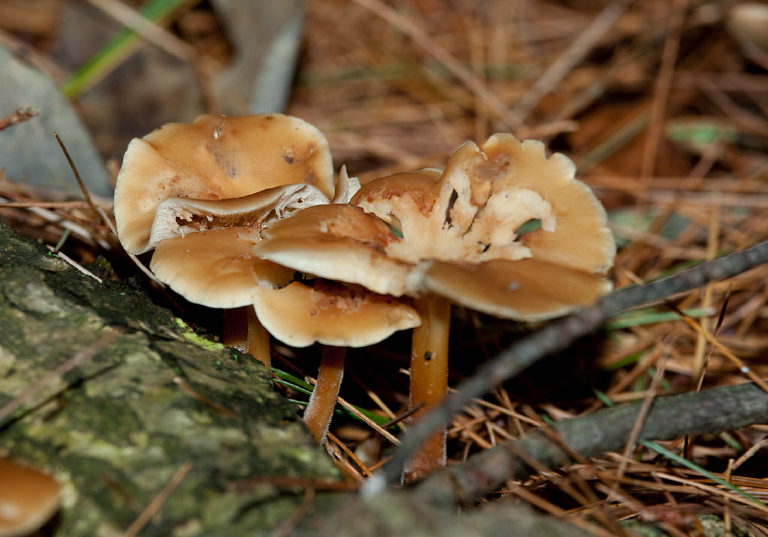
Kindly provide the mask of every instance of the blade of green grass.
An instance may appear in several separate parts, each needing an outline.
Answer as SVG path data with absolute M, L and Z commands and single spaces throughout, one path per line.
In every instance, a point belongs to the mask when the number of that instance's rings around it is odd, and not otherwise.
M 617 317 L 603 325 L 601 329 L 610 331 L 651 324 L 675 320 L 682 318 L 677 312 L 659 312 L 653 309 L 646 309 L 630 312 Z M 709 308 L 686 309 L 683 313 L 692 318 L 711 316 L 714 312 Z
M 273 367 L 271 370 L 279 377 L 273 382 L 286 386 L 306 395 L 311 395 L 314 387 L 310 384 L 286 372 Z M 363 408 L 353 405 L 356 410 L 378 425 L 381 426 L 392 420 L 382 416 Z M 337 414 L 345 414 L 359 420 L 359 418 L 352 413 L 344 408 L 337 405 L 335 412 Z M 308 401 L 289 400 L 299 405 L 306 405 Z
M 640 440 L 640 444 L 658 453 L 666 458 L 675 462 L 682 466 L 694 471 L 752 502 L 762 507 L 767 507 L 764 503 L 752 495 L 712 473 L 706 470 L 692 462 L 668 450 L 655 442 L 644 440 Z
M 303 380 L 277 368 L 271 367 L 272 372 L 282 381 L 284 381 L 279 383 L 289 386 L 294 387 L 305 393 L 310 394 L 313 389 L 312 385 Z
M 129 29 L 123 29 L 106 45 L 68 79 L 61 87 L 62 93 L 68 98 L 74 98 L 93 86 L 104 78 L 140 47 L 141 41 L 140 37 L 133 31 Z M 150 0 L 138 12 L 149 21 L 159 25 L 170 18 L 174 12 L 188 2 L 188 0 Z
M 633 353 L 618 361 L 607 366 L 604 366 L 603 369 L 605 371 L 611 372 L 634 364 L 640 360 L 647 352 L 646 350 L 643 350 Z

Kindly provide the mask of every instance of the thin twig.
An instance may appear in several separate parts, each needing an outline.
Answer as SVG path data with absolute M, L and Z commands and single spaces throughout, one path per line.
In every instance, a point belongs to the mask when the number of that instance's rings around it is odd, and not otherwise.
M 0 208 L 31 208 L 35 207 L 51 209 L 77 209 L 90 208 L 89 204 L 85 202 L 79 201 L 55 202 L 34 201 L 30 202 L 0 202 Z
M 137 517 L 123 534 L 123 537 L 135 537 L 148 524 L 152 517 L 156 515 L 167 501 L 171 495 L 185 478 L 192 468 L 192 463 L 188 461 L 183 464 L 174 474 L 169 481 L 138 517 Z
M 733 352 L 716 338 L 716 334 L 714 335 L 708 331 L 705 331 L 702 326 L 689 316 L 673 307 L 671 308 L 679 313 L 683 322 L 703 337 L 708 342 L 722 352 L 723 356 L 729 360 L 738 368 L 739 372 L 745 375 L 762 389 L 768 393 L 768 384 L 751 368 L 742 360 L 736 356 Z
M 193 47 L 164 28 L 146 18 L 123 2 L 116 0 L 86 0 L 91 4 L 120 24 L 128 28 L 147 41 L 155 45 L 159 48 L 183 61 L 192 62 L 195 56 L 195 51 Z
M 627 469 L 628 463 L 635 448 L 639 437 L 652 404 L 655 399 L 664 376 L 666 360 L 669 356 L 670 348 L 669 341 L 664 346 L 664 352 L 658 362 L 657 370 L 653 378 L 647 394 L 642 401 L 638 415 L 624 450 L 622 460 L 619 465 L 617 472 L 618 477 L 623 477 Z
M 367 477 L 371 477 L 371 471 L 361 459 L 343 442 L 337 437 L 330 432 L 326 432 L 327 440 L 337 445 L 363 473 Z M 361 482 L 364 478 L 358 473 L 352 476 L 352 477 Z
M 662 53 L 661 65 L 654 93 L 654 97 L 651 109 L 645 148 L 642 161 L 640 175 L 645 177 L 653 175 L 659 147 L 663 136 L 664 123 L 669 95 L 679 48 L 680 38 L 688 2 L 687 0 L 676 0 L 671 7 L 671 17 L 669 21 L 669 29 Z
M 288 537 L 296 527 L 307 514 L 314 502 L 316 493 L 314 488 L 306 488 L 305 493 L 304 500 L 297 510 L 272 533 L 272 537 Z
M 102 284 L 103 280 L 91 272 L 68 256 L 62 252 L 53 247 L 46 245 L 49 250 L 71 266 L 83 274 L 92 278 Z
M 19 108 L 9 115 L 2 118 L 0 118 L 0 131 L 10 127 L 27 121 L 39 115 L 39 109 L 32 107 L 27 107 L 25 108 Z
M 83 181 L 79 172 L 63 141 L 57 132 L 54 132 L 53 135 L 56 139 L 69 164 L 70 167 L 74 174 L 76 180 L 86 202 L 97 215 L 99 214 L 97 207 L 93 201 L 87 188 Z
M 136 255 L 126 252 L 129 258 L 139 269 L 143 273 L 151 280 L 161 288 L 165 289 L 166 284 L 157 278 L 148 267 L 146 267 Z M 115 238 L 118 238 L 118 234 L 115 225 L 106 213 L 101 207 L 96 207 L 102 219 Z
M 719 315 L 714 329 L 712 332 L 712 337 L 716 340 L 724 321 L 727 308 L 732 292 L 732 286 L 729 286 L 723 299 Z M 696 390 L 699 391 L 702 389 L 707 368 L 716 345 L 710 344 L 707 349 L 701 368 L 698 372 L 698 377 L 696 380 Z M 709 332 L 709 330 L 706 330 L 702 324 L 702 331 Z M 706 340 L 705 336 L 700 336 L 702 340 Z

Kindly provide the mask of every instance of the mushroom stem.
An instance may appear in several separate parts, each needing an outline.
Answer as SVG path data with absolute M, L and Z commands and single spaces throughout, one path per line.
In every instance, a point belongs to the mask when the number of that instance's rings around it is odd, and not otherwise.
M 246 307 L 247 311 L 247 352 L 263 363 L 267 368 L 271 367 L 270 340 L 270 334 L 259 320 L 253 307 Z
M 304 413 L 304 421 L 313 434 L 318 444 L 324 444 L 343 377 L 346 348 L 326 345 L 323 354 L 316 385 Z
M 271 367 L 270 342 L 270 335 L 257 318 L 254 308 L 249 306 L 225 310 L 224 319 L 223 341 L 225 345 L 236 348 L 253 356 L 267 367 Z
M 450 302 L 443 297 L 431 294 L 416 298 L 415 305 L 423 323 L 413 331 L 410 378 L 410 408 L 420 407 L 409 419 L 416 420 L 443 399 L 447 391 L 448 383 L 448 350 L 450 315 Z M 446 465 L 446 430 L 444 428 L 434 434 L 407 463 L 404 468 L 403 479 L 405 483 L 417 481 L 432 471 Z

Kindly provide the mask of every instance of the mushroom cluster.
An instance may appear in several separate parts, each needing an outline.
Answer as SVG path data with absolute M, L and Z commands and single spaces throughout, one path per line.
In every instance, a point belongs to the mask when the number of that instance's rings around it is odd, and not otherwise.
M 473 143 L 462 144 L 451 156 L 444 171 L 428 169 L 375 179 L 361 188 L 347 204 L 310 207 L 285 220 L 271 222 L 263 231 L 263 239 L 252 250 L 264 259 L 320 277 L 356 284 L 383 295 L 413 297 L 422 322 L 414 331 L 411 368 L 411 407 L 423 413 L 442 399 L 447 388 L 447 363 L 450 302 L 503 318 L 540 321 L 592 303 L 612 287 L 605 274 L 612 264 L 616 249 L 602 207 L 587 185 L 575 179 L 575 165 L 560 153 L 547 158 L 543 144 L 532 140 L 521 142 L 507 134 L 496 134 L 480 147 Z M 442 431 L 408 464 L 406 479 L 417 479 L 445 461 L 445 435 Z M 279 289 L 259 293 L 282 293 Z
M 343 359 L 342 347 L 368 345 L 383 340 L 395 331 L 419 325 L 419 317 L 407 301 L 379 295 L 361 287 L 305 278 L 293 269 L 260 258 L 251 251 L 260 240 L 263 228 L 273 221 L 289 218 L 307 207 L 347 202 L 360 186 L 356 179 L 348 177 L 344 169 L 335 178 L 327 140 L 315 127 L 295 117 L 273 114 L 230 118 L 205 115 L 190 123 L 171 123 L 129 144 L 117 181 L 114 210 L 119 238 L 127 253 L 137 255 L 153 250 L 150 268 L 156 277 L 191 302 L 235 312 L 225 325 L 225 343 L 243 348 L 268 366 L 270 362 L 269 333 L 291 346 L 305 346 L 318 342 L 331 346 L 324 356 L 318 384 L 305 416 L 318 441 L 324 436 L 338 392 L 331 381 L 319 382 L 325 377 L 341 377 Z M 283 289 L 279 303 L 261 296 L 260 290 Z M 246 328 L 232 331 L 232 325 Z
M 601 205 L 586 185 L 576 179 L 574 163 L 559 153 L 548 158 L 541 142 L 517 140 L 509 134 L 495 134 L 480 147 L 468 141 L 452 154 L 444 171 L 427 169 L 379 178 L 362 187 L 343 170 L 335 177 L 327 141 L 317 129 L 297 118 L 277 114 L 236 118 L 203 116 L 191 124 L 169 124 L 130 144 L 119 175 L 114 201 L 119 239 L 131 255 L 154 250 L 150 267 L 157 277 L 190 301 L 212 307 L 245 311 L 249 319 L 246 350 L 269 365 L 269 333 L 286 344 L 299 347 L 319 343 L 326 344 L 317 384 L 304 416 L 318 443 L 324 441 L 343 374 L 344 348 L 366 346 L 382 340 L 398 330 L 413 328 L 410 404 L 414 418 L 440 401 L 447 390 L 448 336 L 451 303 L 503 318 L 538 321 L 590 304 L 612 287 L 604 274 L 611 267 L 616 249 Z M 409 464 L 405 479 L 417 479 L 445 462 L 445 431 L 437 434 Z

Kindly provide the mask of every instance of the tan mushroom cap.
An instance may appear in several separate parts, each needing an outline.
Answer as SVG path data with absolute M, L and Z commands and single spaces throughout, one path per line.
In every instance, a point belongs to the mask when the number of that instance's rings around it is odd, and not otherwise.
M 258 288 L 253 290 L 252 299 L 258 318 L 269 332 L 280 341 L 295 347 L 305 347 L 316 342 L 327 345 L 351 347 L 360 347 L 374 344 L 381 341 L 397 331 L 420 326 L 421 320 L 415 309 L 402 301 L 392 297 L 372 293 L 358 286 L 350 286 L 318 280 L 313 288 L 296 281 L 281 289 Z
M 60 500 L 60 486 L 53 478 L 34 469 L 20 465 L 4 457 L 0 457 L 0 537 L 20 537 L 31 534 L 44 525 L 59 508 Z
M 536 141 L 520 142 L 509 134 L 495 134 L 481 147 L 468 142 L 455 151 L 441 177 L 436 180 L 434 172 L 422 171 L 377 179 L 363 186 L 351 202 L 399 227 L 403 239 L 384 248 L 387 255 L 416 264 L 417 268 L 409 279 L 411 292 L 435 292 L 474 309 L 503 317 L 530 320 L 554 316 L 591 303 L 611 289 L 611 283 L 601 277 L 613 263 L 615 243 L 608 227 L 605 210 L 586 184 L 575 179 L 575 165 L 560 153 L 547 158 L 544 145 Z M 531 221 L 538 221 L 539 229 L 521 233 L 520 227 Z M 525 275 L 527 269 L 538 273 Z
M 547 159 L 544 144 L 534 140 L 519 141 L 509 134 L 494 134 L 479 150 L 471 144 L 460 147 L 451 158 L 445 174 L 450 176 L 457 168 L 475 177 L 482 176 L 493 182 L 495 191 L 503 189 L 508 185 L 529 190 L 537 194 L 551 206 L 551 212 L 542 223 L 541 229 L 523 235 L 519 241 L 530 250 L 533 257 L 586 272 L 604 274 L 612 265 L 616 250 L 615 242 L 608 226 L 605 209 L 587 185 L 575 178 L 575 164 L 564 155 L 557 153 Z M 547 228 L 550 221 L 553 228 Z
M 374 180 L 363 186 L 350 202 L 398 227 L 404 239 L 389 246 L 385 252 L 398 259 L 416 263 L 426 259 L 479 263 L 494 259 L 518 260 L 532 256 L 566 266 L 591 272 L 605 272 L 612 264 L 615 248 L 603 207 L 585 184 L 575 179 L 575 165 L 566 157 L 557 153 L 547 160 L 543 143 L 530 140 L 521 143 L 509 134 L 495 134 L 480 148 L 472 142 L 464 144 L 453 153 L 441 177 L 433 170 L 405 173 Z M 539 230 L 519 236 L 519 227 L 532 220 L 541 221 Z
M 307 183 L 315 186 L 331 200 L 335 189 L 331 157 L 326 139 L 318 129 L 298 118 L 277 114 L 227 118 L 205 115 L 190 123 L 174 123 L 163 126 L 141 139 L 135 139 L 129 144 L 118 178 L 115 194 L 115 212 L 118 234 L 125 249 L 133 255 L 147 251 L 150 231 L 158 204 L 166 198 L 191 198 L 203 200 L 219 200 L 246 196 L 271 187 L 295 183 Z
M 373 292 L 385 295 L 401 296 L 406 291 L 408 279 L 412 266 L 386 255 L 384 251 L 388 245 L 399 240 L 386 223 L 372 215 L 366 214 L 362 209 L 349 205 L 322 205 L 308 208 L 295 214 L 290 218 L 271 222 L 263 233 L 264 240 L 254 245 L 252 252 L 260 257 L 305 273 L 320 277 L 362 285 Z
M 611 281 L 583 272 L 533 258 L 511 262 L 499 259 L 477 264 L 467 264 L 435 262 L 424 272 L 425 285 L 428 290 L 443 296 L 458 304 L 502 318 L 533 321 L 546 319 L 567 313 L 578 307 L 591 305 L 598 298 L 611 290 Z
M 295 271 L 254 256 L 250 250 L 260 239 L 258 228 L 244 227 L 231 227 L 187 234 L 186 236 L 164 240 L 158 244 L 152 257 L 150 267 L 157 277 L 191 302 L 215 308 L 234 308 L 251 304 L 250 289 L 256 286 L 283 286 L 293 279 Z

